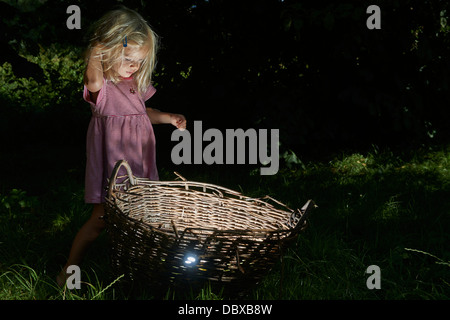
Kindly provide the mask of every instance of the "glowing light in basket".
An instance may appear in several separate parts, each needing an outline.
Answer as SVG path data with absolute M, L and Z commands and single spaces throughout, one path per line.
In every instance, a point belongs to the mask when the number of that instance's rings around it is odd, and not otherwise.
M 184 265 L 190 267 L 195 266 L 197 263 L 198 259 L 196 255 L 189 253 L 184 257 L 183 262 L 184 260 Z

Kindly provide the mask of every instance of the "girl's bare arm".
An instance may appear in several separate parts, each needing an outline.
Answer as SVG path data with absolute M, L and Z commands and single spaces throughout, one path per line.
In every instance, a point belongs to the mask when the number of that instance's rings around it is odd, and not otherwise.
M 180 114 L 176 114 L 164 112 L 159 111 L 159 110 L 147 107 L 146 110 L 152 124 L 171 124 L 178 128 L 179 129 L 185 129 L 186 127 L 186 120 L 184 116 Z
M 84 83 L 91 94 L 96 93 L 102 88 L 103 84 L 103 70 L 101 58 L 102 56 L 102 46 L 95 46 L 92 50 L 90 54 L 86 70 L 84 76 Z

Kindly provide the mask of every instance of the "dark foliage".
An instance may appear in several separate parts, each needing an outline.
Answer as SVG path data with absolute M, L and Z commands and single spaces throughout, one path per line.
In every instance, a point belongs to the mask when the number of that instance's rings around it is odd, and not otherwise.
M 294 150 L 300 154 L 333 152 L 343 148 L 367 148 L 375 144 L 379 146 L 413 146 L 447 142 L 449 113 L 449 27 L 446 20 L 450 5 L 445 1 L 397 1 L 355 2 L 274 0 L 254 1 L 216 0 L 167 0 L 163 1 L 124 1 L 125 5 L 139 11 L 162 37 L 156 81 L 160 94 L 152 102 L 162 109 L 185 114 L 190 121 L 203 120 L 205 126 L 218 128 L 259 127 L 280 129 L 282 148 Z M 92 22 L 119 2 L 103 1 L 71 1 L 81 8 L 82 30 L 69 30 L 66 26 L 66 1 L 50 0 L 41 5 L 37 2 L 26 8 L 16 8 L 1 2 L 1 43 L 3 47 L 1 62 L 10 62 L 17 77 L 31 77 L 40 83 L 44 81 L 43 70 L 18 55 L 22 47 L 33 55 L 54 43 L 83 50 L 87 43 L 86 35 Z M 70 105 L 57 107 L 75 121 L 87 122 L 89 111 L 79 113 L 83 103 L 79 84 L 68 93 Z M 370 30 L 366 27 L 367 7 L 376 3 L 381 9 L 381 30 Z M 40 115 L 42 125 L 56 122 L 62 114 L 49 107 L 47 116 Z M 83 137 L 86 124 L 71 127 L 77 137 Z M 18 103 L 2 95 L 5 105 Z M 55 128 L 64 132 L 67 127 Z M 31 133 L 25 129 L 27 139 Z M 41 139 L 53 139 L 47 135 Z

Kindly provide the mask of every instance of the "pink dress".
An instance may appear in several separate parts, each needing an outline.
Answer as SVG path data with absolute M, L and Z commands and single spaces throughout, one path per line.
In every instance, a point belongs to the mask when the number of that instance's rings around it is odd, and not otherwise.
M 85 186 L 85 203 L 105 203 L 107 182 L 117 161 L 124 159 L 128 161 L 134 175 L 152 180 L 159 180 L 156 164 L 155 143 L 155 138 L 152 125 L 146 112 L 145 101 L 154 95 L 156 89 L 151 85 L 142 97 L 139 93 L 134 80 L 130 77 L 116 83 L 104 79 L 104 83 L 98 95 L 96 103 L 92 103 L 89 91 L 84 86 L 83 98 L 91 104 L 92 116 L 87 133 L 87 156 Z M 126 175 L 126 170 L 122 167 L 119 175 Z

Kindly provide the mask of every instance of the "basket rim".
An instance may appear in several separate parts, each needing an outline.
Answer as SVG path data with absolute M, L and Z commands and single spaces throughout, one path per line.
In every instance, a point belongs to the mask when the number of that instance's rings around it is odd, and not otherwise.
M 306 227 L 305 223 L 307 218 L 312 210 L 317 207 L 313 200 L 309 199 L 301 209 L 292 209 L 283 203 L 267 195 L 263 197 L 257 198 L 246 196 L 240 192 L 214 184 L 187 180 L 176 172 L 174 172 L 182 181 L 177 180 L 165 181 L 155 181 L 144 178 L 139 178 L 134 176 L 128 163 L 126 160 L 118 160 L 115 166 L 110 179 L 106 199 L 106 203 L 119 210 L 113 210 L 122 215 L 132 222 L 141 224 L 151 228 L 152 231 L 160 232 L 166 234 L 174 234 L 176 237 L 178 232 L 174 223 L 172 229 L 158 227 L 149 223 L 131 217 L 120 210 L 117 203 L 119 201 L 125 201 L 117 197 L 117 193 L 130 194 L 127 190 L 136 187 L 157 186 L 184 187 L 186 191 L 195 192 L 217 197 L 217 199 L 224 198 L 224 194 L 233 196 L 232 199 L 242 201 L 248 201 L 254 204 L 262 205 L 272 210 L 279 212 L 295 214 L 301 215 L 294 227 L 270 229 L 259 229 L 255 228 L 241 229 L 228 229 L 187 227 L 180 231 L 184 233 L 188 230 L 200 230 L 209 232 L 227 234 L 277 234 L 288 234 L 302 229 Z M 119 170 L 124 165 L 129 176 L 122 183 L 118 184 L 116 180 L 123 177 L 117 177 Z M 284 209 L 276 208 L 273 204 L 263 200 L 269 200 Z M 203 192 L 195 189 L 190 189 L 188 187 L 203 188 Z M 105 217 L 109 214 L 109 210 L 105 210 Z M 210 193 L 206 192 L 206 188 L 210 190 Z M 126 190 L 121 190 L 124 186 Z M 217 195 L 214 191 L 218 191 Z
M 117 207 L 116 202 L 118 200 L 115 196 L 114 199 L 106 199 L 108 204 L 116 209 L 114 213 L 126 219 L 132 223 L 135 223 L 150 228 L 152 232 L 173 236 L 177 238 L 181 237 L 176 233 L 181 233 L 183 234 L 188 233 L 196 235 L 193 231 L 200 231 L 213 232 L 208 237 L 215 235 L 223 235 L 227 234 L 232 235 L 247 235 L 249 236 L 259 234 L 272 235 L 277 234 L 286 236 L 294 232 L 299 231 L 305 228 L 306 219 L 312 210 L 316 206 L 313 200 L 308 200 L 306 204 L 298 211 L 300 214 L 300 218 L 294 227 L 284 229 L 280 228 L 274 229 L 258 229 L 254 228 L 248 229 L 225 229 L 211 228 L 187 227 L 182 230 L 178 231 L 175 224 L 173 228 L 162 228 L 150 223 L 136 219 L 123 212 Z M 105 217 L 111 214 L 109 210 L 105 210 Z

